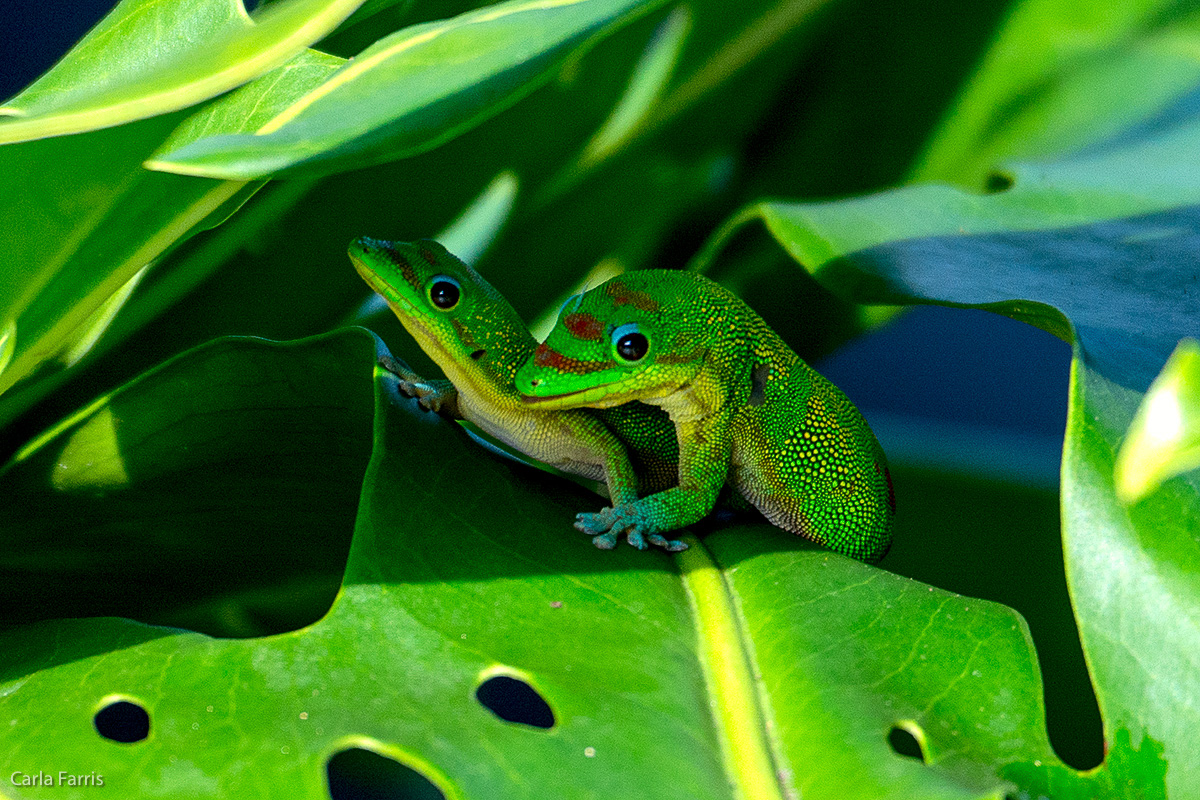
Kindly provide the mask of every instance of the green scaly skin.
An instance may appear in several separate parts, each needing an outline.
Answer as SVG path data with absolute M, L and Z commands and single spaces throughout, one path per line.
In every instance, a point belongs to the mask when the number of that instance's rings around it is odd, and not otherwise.
M 475 271 L 434 241 L 390 242 L 363 237 L 350 244 L 349 255 L 358 273 L 386 302 L 419 345 L 444 372 L 446 380 L 425 380 L 390 358 L 383 365 L 398 376 L 400 391 L 418 399 L 423 407 L 448 417 L 468 420 L 488 434 L 531 457 L 573 474 L 606 482 L 614 505 L 634 503 L 641 494 L 657 493 L 677 483 L 678 446 L 669 417 L 660 410 L 637 402 L 605 410 L 578 409 L 555 411 L 534 408 L 523 402 L 513 383 L 517 368 L 533 354 L 538 344 L 511 305 Z M 648 542 L 672 551 L 687 549 L 685 544 L 656 535 L 627 537 L 632 545 L 644 550 Z M 609 550 L 618 542 L 616 533 L 594 537 L 595 546 Z
M 728 482 L 774 524 L 864 562 L 880 559 L 890 546 L 895 503 L 884 454 L 861 414 L 840 390 L 802 361 L 754 311 L 723 287 L 695 273 L 649 270 L 626 274 L 594 288 L 564 307 L 553 331 L 516 375 L 516 385 L 530 407 L 557 410 L 585 407 L 604 408 L 637 400 L 664 408 L 675 425 L 680 447 L 678 486 L 592 514 L 579 514 L 576 526 L 586 532 L 644 537 L 661 534 L 696 522 L 711 511 L 721 486 Z

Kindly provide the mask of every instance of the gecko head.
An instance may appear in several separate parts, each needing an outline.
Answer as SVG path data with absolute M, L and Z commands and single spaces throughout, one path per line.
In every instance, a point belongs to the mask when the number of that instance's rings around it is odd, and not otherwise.
M 532 339 L 512 306 L 474 270 L 435 241 L 424 240 L 408 243 L 361 237 L 350 244 L 348 254 L 358 273 L 384 300 L 429 356 L 445 370 L 449 363 L 461 366 L 480 361 L 489 351 L 524 345 L 532 348 Z
M 703 361 L 702 344 L 687 327 L 678 326 L 678 307 L 688 299 L 680 291 L 687 289 L 688 280 L 676 280 L 677 273 L 665 271 L 646 271 L 627 274 L 613 279 L 567 302 L 549 336 L 517 372 L 515 384 L 525 402 L 548 409 L 584 406 L 610 407 L 637 399 L 655 398 L 671 394 L 695 377 Z

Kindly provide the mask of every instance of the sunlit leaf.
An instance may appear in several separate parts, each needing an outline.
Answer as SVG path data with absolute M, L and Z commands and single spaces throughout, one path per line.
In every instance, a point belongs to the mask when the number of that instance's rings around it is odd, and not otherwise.
M 1200 347 L 1195 340 L 1187 339 L 1180 343 L 1145 395 L 1118 454 L 1114 478 L 1119 498 L 1126 503 L 1136 502 L 1155 489 L 1165 480 L 1200 466 Z
M 148 165 L 158 170 L 239 180 L 305 170 L 329 171 L 378 163 L 430 149 L 515 102 L 545 80 L 564 60 L 611 24 L 652 5 L 635 0 L 511 0 L 447 20 L 408 27 L 366 49 L 339 71 L 250 134 L 233 133 L 203 138 L 152 158 Z
M 363 2 L 359 0 L 278 0 L 251 18 L 239 0 L 123 0 L 57 65 L 0 110 L 14 119 L 0 121 L 0 144 L 104 128 L 184 108 L 234 88 L 283 63 L 332 30 Z
M 18 399 L 6 393 L 19 381 L 27 378 L 96 332 L 86 323 L 145 267 L 190 236 L 222 220 L 259 187 L 254 184 L 185 178 L 148 172 L 140 166 L 145 156 L 178 121 L 169 115 L 115 128 L 0 147 L 0 188 L 18 201 L 0 205 L 0 226 L 5 232 L 6 247 L 0 257 L 0 320 L 14 331 L 11 359 L 0 380 L 0 420 L 8 420 L 27 407 L 39 392 L 38 388 Z M 35 383 L 52 378 L 51 372 L 41 372 Z

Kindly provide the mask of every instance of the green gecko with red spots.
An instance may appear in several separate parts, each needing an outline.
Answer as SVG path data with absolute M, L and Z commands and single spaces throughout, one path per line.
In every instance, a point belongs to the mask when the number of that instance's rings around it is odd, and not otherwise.
M 443 380 L 424 380 L 395 359 L 385 358 L 383 365 L 399 378 L 399 391 L 418 399 L 422 407 L 448 417 L 468 420 L 489 435 L 535 459 L 576 475 L 606 482 L 613 504 L 622 506 L 675 485 L 677 478 L 678 447 L 670 419 L 660 409 L 634 402 L 603 410 L 579 409 L 552 411 L 534 408 L 523 402 L 514 385 L 516 371 L 534 352 L 538 344 L 510 303 L 475 271 L 436 242 L 426 239 L 409 244 L 361 237 L 349 246 L 349 256 L 359 274 L 386 302 L 411 335 L 448 378 Z M 646 539 L 635 533 L 627 537 L 631 544 L 644 550 L 647 541 L 671 551 L 685 550 L 686 544 L 653 533 Z M 618 539 L 615 534 L 592 539 L 601 549 L 612 549 Z
M 873 562 L 884 556 L 890 544 L 894 517 L 894 497 L 884 453 L 862 416 L 844 393 L 802 361 L 750 306 L 716 283 L 692 272 L 649 270 L 622 274 L 566 303 L 553 330 L 516 374 L 516 385 L 529 407 L 559 411 L 583 407 L 606 408 L 636 400 L 665 409 L 675 426 L 680 449 L 678 485 L 595 513 L 578 514 L 576 527 L 595 536 L 655 537 L 695 522 L 711 512 L 721 487 L 728 483 L 772 523 L 856 559 Z

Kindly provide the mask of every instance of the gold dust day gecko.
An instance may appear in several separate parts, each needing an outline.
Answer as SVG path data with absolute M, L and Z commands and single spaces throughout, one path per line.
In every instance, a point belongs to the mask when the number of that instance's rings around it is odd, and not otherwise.
M 513 383 L 517 368 L 533 354 L 538 344 L 509 302 L 476 272 L 436 242 L 424 239 L 410 244 L 360 237 L 349 246 L 349 256 L 359 274 L 387 303 L 410 334 L 446 375 L 446 379 L 426 381 L 392 359 L 383 365 L 397 375 L 401 392 L 418 398 L 423 407 L 449 417 L 468 420 L 488 434 L 531 457 L 570 473 L 606 482 L 613 503 L 622 506 L 636 501 L 640 494 L 653 494 L 677 483 L 678 447 L 673 426 L 663 410 L 635 402 L 602 410 L 584 409 L 551 410 L 534 408 L 523 402 Z M 648 542 L 675 552 L 687 546 L 654 533 L 644 538 L 635 532 L 627 537 L 632 545 L 644 549 Z M 595 536 L 595 545 L 610 550 L 617 542 L 617 533 Z
M 890 545 L 895 509 L 894 496 L 884 454 L 867 423 L 844 393 L 805 363 L 749 306 L 715 282 L 691 272 L 647 270 L 623 274 L 566 303 L 553 330 L 515 375 L 516 385 L 529 407 L 554 410 L 613 407 L 636 400 L 665 409 L 676 429 L 680 449 L 678 485 L 629 502 L 578 516 L 576 527 L 596 535 L 652 538 L 695 522 L 711 512 L 721 487 L 728 482 L 774 524 L 859 560 L 881 559 Z

